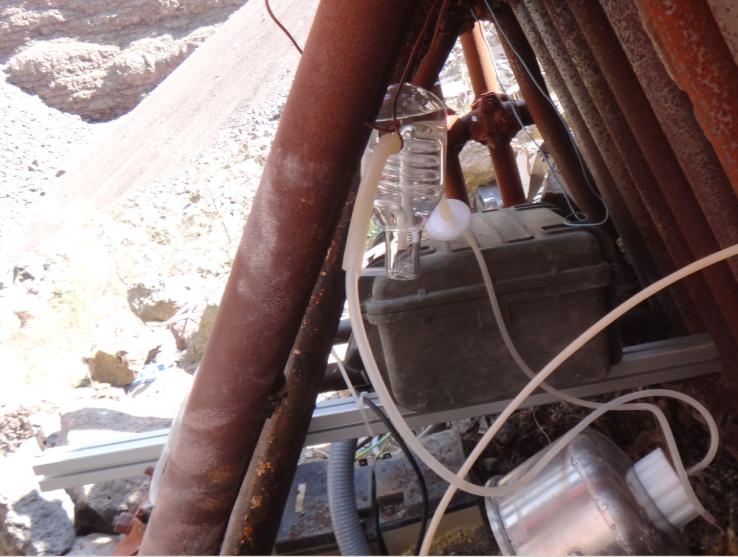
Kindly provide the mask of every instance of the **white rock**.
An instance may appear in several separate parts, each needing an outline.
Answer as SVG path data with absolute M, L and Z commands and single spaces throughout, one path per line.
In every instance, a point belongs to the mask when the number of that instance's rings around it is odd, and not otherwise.
M 109 120 L 129 111 L 203 41 L 215 27 L 246 0 L 199 0 L 184 2 L 152 2 L 145 0 L 58 0 L 52 6 L 17 1 L 16 5 L 0 12 L 0 55 L 12 54 L 7 69 L 10 81 L 41 98 L 50 106 L 94 120 Z

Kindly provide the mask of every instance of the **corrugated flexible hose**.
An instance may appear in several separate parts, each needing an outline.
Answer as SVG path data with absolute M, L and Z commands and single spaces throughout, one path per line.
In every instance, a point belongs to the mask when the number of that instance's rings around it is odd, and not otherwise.
M 357 508 L 354 481 L 354 466 L 357 443 L 356 439 L 335 442 L 331 444 L 328 465 L 327 483 L 330 514 L 332 524 L 338 547 L 342 555 L 373 555 L 372 550 L 369 545 L 360 522 Z

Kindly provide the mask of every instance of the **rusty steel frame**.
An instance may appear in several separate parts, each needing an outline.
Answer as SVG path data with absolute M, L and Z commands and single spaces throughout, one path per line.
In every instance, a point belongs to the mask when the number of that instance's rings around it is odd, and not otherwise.
M 635 183 L 636 189 L 652 219 L 675 268 L 688 264 L 694 259 L 687 245 L 683 232 L 668 207 L 662 191 L 655 184 L 655 178 L 610 90 L 590 52 L 580 47 L 584 42 L 580 36 L 577 42 L 569 33 L 577 34 L 577 29 L 567 27 L 563 36 L 560 27 L 563 22 L 559 19 L 552 20 L 548 11 L 542 0 L 524 0 L 525 5 L 575 100 L 581 109 L 590 129 L 594 134 L 606 130 L 624 162 L 625 167 Z M 702 276 L 692 276 L 683 283 L 694 303 L 688 305 L 680 302 L 680 307 L 691 332 L 701 330 L 701 323 L 707 324 L 712 334 L 721 335 L 725 326 L 723 318 L 714 312 L 715 301 Z
M 680 226 L 687 230 L 685 238 L 694 260 L 716 252 L 722 247 L 716 239 L 700 206 L 699 198 L 684 174 L 664 132 L 633 70 L 626 61 L 626 57 L 599 3 L 582 0 L 567 0 L 572 10 L 560 4 L 555 8 L 562 17 L 577 25 L 590 49 L 656 179 L 656 185 L 661 188 L 668 206 Z M 727 264 L 722 263 L 705 270 L 704 275 L 734 340 L 734 344 L 738 347 L 738 285 Z M 551 0 L 545 0 L 547 6 L 552 6 Z
M 140 554 L 209 554 L 217 550 L 229 512 L 236 535 L 229 549 L 244 553 L 270 552 L 335 335 L 344 299 L 340 257 L 352 203 L 345 200 L 356 173 L 372 121 L 391 76 L 407 53 L 408 15 L 425 7 L 406 0 L 370 0 L 358 4 L 321 1 L 231 272 L 212 333 L 171 451 L 156 506 L 141 545 Z M 682 93 L 674 105 L 669 104 L 663 91 L 653 91 L 666 74 L 646 75 L 657 54 L 648 49 L 646 62 L 626 64 L 638 54 L 618 42 L 624 28 L 611 28 L 602 7 L 582 0 L 524 0 L 515 9 L 529 14 L 544 45 L 551 57 L 553 79 L 566 84 L 560 95 L 584 144 L 583 153 L 603 189 L 625 239 L 648 269 L 650 257 L 637 247 L 631 225 L 650 239 L 649 248 L 668 253 L 668 266 L 681 265 L 736 240 L 738 204 L 723 191 L 728 181 L 738 193 L 738 144 L 735 139 L 738 90 L 738 74 L 716 75 L 712 68 L 685 67 L 697 56 L 693 39 L 684 35 L 689 16 L 694 19 L 710 60 L 722 58 L 726 46 L 704 37 L 718 25 L 704 16 L 710 10 L 675 0 L 678 17 L 670 22 L 654 0 L 636 0 L 672 72 L 695 106 L 696 120 L 661 126 L 658 118 L 674 118 L 688 106 Z M 500 37 L 530 112 L 556 160 L 577 204 L 594 219 L 602 215 L 602 207 L 586 181 L 569 134 L 545 96 L 545 86 L 533 51 L 509 5 L 498 7 L 509 42 Z M 703 320 L 724 355 L 734 358 L 738 333 L 738 289 L 726 264 L 687 280 L 687 289 L 699 308 L 692 329 Z M 467 19 L 442 0 L 439 12 L 450 17 L 437 26 L 412 81 L 430 90 Z M 479 23 L 461 35 L 475 96 L 499 89 Z M 512 147 L 507 143 L 489 146 L 504 206 L 525 201 Z M 466 193 L 458 157 L 451 153 L 447 167 L 450 197 Z M 699 80 L 706 76 L 718 84 L 707 100 L 697 98 Z M 705 186 L 690 155 L 697 152 L 713 179 Z M 685 140 L 685 134 L 696 134 L 701 124 L 717 155 L 698 139 Z M 612 0 L 601 0 L 611 19 L 618 9 Z M 605 142 L 616 147 L 617 157 L 606 155 Z M 615 187 L 627 168 L 626 187 Z M 526 70 L 511 49 L 523 54 Z M 342 226 L 335 227 L 342 206 Z M 637 215 L 649 217 L 645 227 Z M 232 507 L 240 484 L 238 504 Z M 677 56 L 674 47 L 687 49 Z M 663 269 L 665 259 L 655 254 Z
M 369 134 L 368 122 L 373 122 L 396 62 L 411 1 L 375 0 L 356 3 L 323 2 L 319 5 L 226 287 L 214 327 L 182 417 L 181 427 L 174 437 L 156 505 L 141 546 L 141 554 L 211 554 L 217 550 L 229 514 L 269 410 L 269 401 L 281 384 L 284 370 L 313 288 Z
M 344 207 L 340 220 L 307 309 L 285 371 L 285 387 L 279 397 L 273 412 L 264 427 L 232 512 L 221 552 L 228 554 L 253 555 L 270 555 L 276 538 L 284 506 L 287 500 L 314 409 L 318 392 L 325 374 L 326 365 L 345 300 L 344 271 L 340 268 L 355 195 L 352 194 Z
M 495 75 L 493 61 L 487 47 L 481 24 L 477 21 L 471 29 L 461 34 L 461 42 L 465 61 L 468 68 L 474 94 L 477 99 L 486 93 L 500 93 L 500 87 Z M 503 207 L 509 207 L 526 201 L 514 151 L 504 130 L 502 130 L 506 140 L 487 145 L 493 165 Z
M 570 191 L 575 203 L 596 222 L 604 216 L 602 205 L 590 189 L 584 176 L 575 152 L 575 148 L 563 124 L 543 93 L 546 92 L 545 84 L 535 55 L 523 31 L 508 5 L 503 3 L 499 5 L 495 12 L 497 20 L 501 27 L 498 31 L 500 40 L 527 107 L 541 135 L 549 148 Z M 521 56 L 521 62 L 513 50 Z
M 646 204 L 608 130 L 588 94 L 570 65 L 559 68 L 559 60 L 555 61 L 525 4 L 520 2 L 513 5 L 515 17 L 508 17 L 513 28 L 519 20 L 518 28 L 523 29 L 550 80 L 581 143 L 583 153 L 594 170 L 597 179 L 616 222 L 626 249 L 633 259 L 642 281 L 647 284 L 676 269 Z M 704 329 L 683 283 L 669 288 L 670 298 L 665 293 L 658 298 L 677 331 L 686 324 L 686 330 L 693 332 Z
M 655 147 L 642 140 L 642 131 L 633 118 L 630 106 L 624 107 L 620 105 L 591 50 L 581 47 L 587 43 L 576 21 L 564 2 L 551 0 L 524 0 L 543 37 L 547 37 L 549 49 L 559 62 L 573 77 L 573 82 L 581 82 L 589 93 L 623 157 L 646 203 L 648 209 L 662 232 L 662 237 L 676 265 L 681 267 L 700 257 L 695 250 L 694 236 L 684 231 L 680 226 L 680 219 L 694 216 L 685 211 L 676 211 L 668 192 L 669 183 L 664 179 L 667 173 L 672 180 L 678 180 L 677 173 L 671 172 L 661 160 L 646 156 L 644 150 Z M 724 294 L 723 288 L 732 286 L 713 274 L 706 272 L 702 275 L 690 277 L 684 281 L 701 318 L 724 356 L 731 358 L 735 344 L 731 337 L 730 315 L 717 303 Z M 683 194 L 692 193 L 688 186 Z M 647 118 L 646 114 L 639 114 L 641 118 Z M 692 225 L 699 224 L 693 220 Z M 675 208 L 681 210 L 682 205 Z

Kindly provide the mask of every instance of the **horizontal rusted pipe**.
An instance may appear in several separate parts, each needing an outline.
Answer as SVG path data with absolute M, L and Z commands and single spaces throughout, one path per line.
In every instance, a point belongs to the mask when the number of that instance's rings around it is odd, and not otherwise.
M 713 234 L 692 188 L 685 176 L 661 126 L 607 19 L 599 4 L 585 0 L 568 0 L 571 8 L 559 3 L 554 8 L 552 0 L 544 0 L 551 11 L 554 11 L 572 27 L 578 26 L 580 31 L 611 90 L 628 124 L 656 179 L 656 183 L 663 193 L 667 205 L 682 229 L 693 259 L 697 259 L 718 251 L 721 247 Z M 715 309 L 723 314 L 726 323 L 738 347 L 738 286 L 727 264 L 722 263 L 705 270 L 704 275 L 711 289 L 717 305 Z
M 704 132 L 712 144 L 732 185 L 734 192 L 738 195 L 738 97 L 738 71 L 737 66 L 707 3 L 690 0 L 672 0 L 667 3 L 662 0 L 636 0 L 643 20 L 647 23 L 646 28 L 668 68 L 669 72 L 681 89 L 687 93 L 692 103 L 694 113 Z
M 280 521 L 308 430 L 317 395 L 325 379 L 326 365 L 345 300 L 344 277 L 341 264 L 354 198 L 352 194 L 344 209 L 310 301 L 285 370 L 285 387 L 279 395 L 272 415 L 265 424 L 248 470 L 233 508 L 223 544 L 222 553 L 248 555 L 270 555 L 278 532 Z
M 212 332 L 190 394 L 177 435 L 173 437 L 168 464 L 162 479 L 158 500 L 141 547 L 141 554 L 212 554 L 216 549 L 269 408 L 270 397 L 276 392 L 338 218 L 369 136 L 368 124 L 374 120 L 396 60 L 402 30 L 412 1 L 370 0 L 359 3 L 320 2 L 241 241 Z

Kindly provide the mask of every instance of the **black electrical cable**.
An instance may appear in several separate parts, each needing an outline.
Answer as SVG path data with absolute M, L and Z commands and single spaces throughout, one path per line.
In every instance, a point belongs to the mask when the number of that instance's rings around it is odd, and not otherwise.
M 405 455 L 417 477 L 422 499 L 423 513 L 419 535 L 413 555 L 419 555 L 423 540 L 427 527 L 430 512 L 429 505 L 429 499 L 427 487 L 423 474 L 414 456 L 387 416 L 380 409 L 375 402 L 366 397 L 362 397 L 363 402 L 370 406 L 391 433 Z
M 389 552 L 385 542 L 381 528 L 380 521 L 379 505 L 378 505 L 376 485 L 376 478 L 373 466 L 371 471 L 372 477 L 372 511 L 373 519 L 377 540 L 380 550 L 380 555 L 389 555 Z

